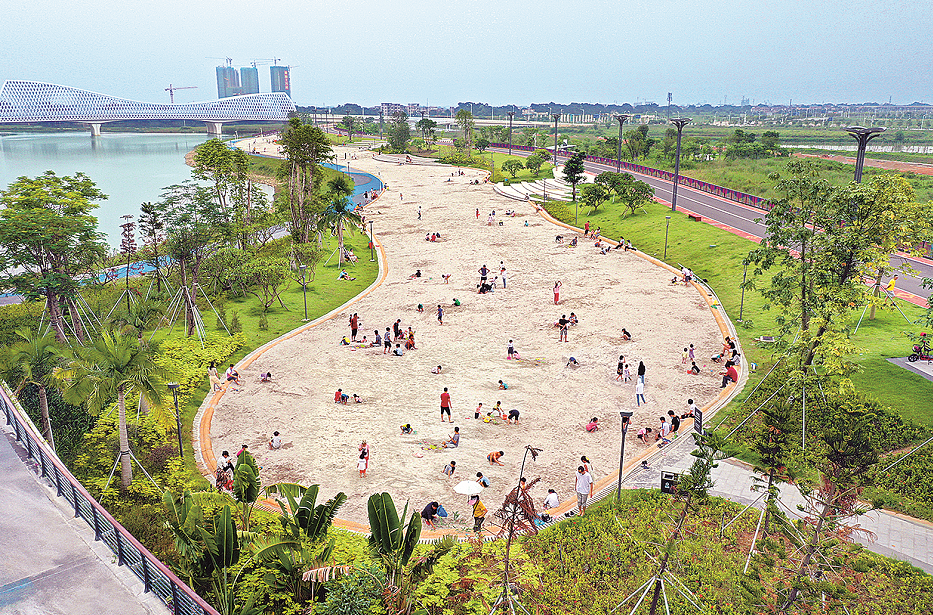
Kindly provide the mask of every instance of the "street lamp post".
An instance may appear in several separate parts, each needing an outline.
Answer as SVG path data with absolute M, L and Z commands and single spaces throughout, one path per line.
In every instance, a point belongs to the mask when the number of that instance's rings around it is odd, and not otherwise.
M 857 184 L 861 182 L 865 154 L 868 142 L 878 136 L 887 129 L 883 127 L 878 127 L 866 128 L 859 126 L 851 126 L 844 129 L 857 141 L 858 149 L 854 180 Z
M 299 266 L 299 268 L 301 275 L 301 280 L 303 292 L 304 304 L 304 321 L 306 322 L 308 319 L 307 307 L 306 280 L 306 273 L 307 265 L 303 264 Z
M 623 124 L 630 116 L 622 114 L 617 114 L 613 116 L 619 123 L 619 132 L 617 146 L 617 172 L 621 172 L 621 149 L 623 137 Z
M 512 153 L 512 124 L 515 113 L 514 111 L 508 111 L 507 114 L 509 118 L 509 125 L 508 138 L 509 148 L 508 153 L 511 157 Z
M 621 419 L 621 439 L 620 454 L 618 476 L 617 494 L 616 501 L 619 502 L 621 498 L 621 486 L 623 474 L 623 464 L 624 456 L 625 440 L 631 419 L 634 413 L 631 411 L 619 411 Z
M 677 128 L 677 141 L 675 165 L 675 175 L 672 193 L 672 211 L 676 211 L 676 203 L 677 189 L 679 181 L 679 170 L 681 146 L 681 139 L 683 127 L 692 120 L 689 118 L 678 118 L 670 120 Z
M 554 121 L 554 145 L 553 164 L 556 169 L 557 166 L 558 139 L 558 121 L 562 115 L 559 113 L 553 113 L 552 117 Z
M 174 399 L 175 410 L 179 452 L 179 457 L 183 459 L 183 453 L 182 430 L 179 408 L 177 391 L 179 387 L 179 383 L 172 382 L 167 385 L 172 392 Z
M 743 279 L 741 296 L 740 307 L 740 313 L 738 321 L 742 323 L 743 319 L 744 299 L 746 278 L 747 274 L 748 259 L 743 259 Z
M 666 218 L 665 242 L 664 253 L 664 258 L 666 260 L 667 254 L 669 227 L 671 216 L 667 215 Z
M 370 241 L 371 257 L 370 262 L 375 262 L 374 255 L 374 243 L 373 226 L 373 222 L 371 219 L 369 223 L 370 227 Z

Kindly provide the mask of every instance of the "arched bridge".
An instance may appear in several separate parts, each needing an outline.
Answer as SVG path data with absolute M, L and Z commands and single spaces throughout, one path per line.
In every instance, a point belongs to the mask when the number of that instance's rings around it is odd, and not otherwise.
M 0 90 L 0 123 L 65 122 L 81 122 L 91 126 L 92 135 L 99 135 L 102 123 L 124 120 L 192 120 L 206 122 L 209 133 L 220 134 L 223 122 L 267 120 L 284 121 L 296 108 L 287 94 L 279 92 L 242 95 L 212 101 L 176 104 L 145 103 L 106 95 L 61 85 L 30 81 L 6 80 Z

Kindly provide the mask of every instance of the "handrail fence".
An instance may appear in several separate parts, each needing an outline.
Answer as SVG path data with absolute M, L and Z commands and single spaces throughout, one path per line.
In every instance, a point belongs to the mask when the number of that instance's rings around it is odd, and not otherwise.
M 152 592 L 176 615 L 220 615 L 217 611 L 189 587 L 135 538 L 95 500 L 65 466 L 38 431 L 13 397 L 5 383 L 0 383 L 0 406 L 5 416 L 7 425 L 12 427 L 17 441 L 25 448 L 29 459 L 36 461 L 40 474 L 53 483 L 59 497 L 64 497 L 73 509 L 75 517 L 82 517 L 94 531 L 96 540 L 103 540 L 117 557 L 118 565 L 126 565 L 143 582 L 146 592 Z

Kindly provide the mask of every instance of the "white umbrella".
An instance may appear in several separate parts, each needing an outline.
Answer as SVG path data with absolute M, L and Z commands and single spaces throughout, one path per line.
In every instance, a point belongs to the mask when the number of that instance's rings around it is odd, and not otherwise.
M 467 480 L 461 482 L 454 487 L 454 491 L 460 494 L 467 495 L 477 495 L 483 491 L 483 487 L 478 482 Z

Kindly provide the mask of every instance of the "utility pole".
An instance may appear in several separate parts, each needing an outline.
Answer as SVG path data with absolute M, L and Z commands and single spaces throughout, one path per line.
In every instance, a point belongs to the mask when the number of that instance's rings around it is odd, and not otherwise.
M 511 157 L 512 153 L 512 124 L 515 113 L 514 111 L 508 111 L 507 114 L 509 118 L 509 125 L 508 138 L 509 148 L 508 153 Z
M 558 121 L 561 117 L 561 113 L 552 113 L 552 117 L 554 121 L 554 143 L 553 164 L 556 169 L 557 166 L 558 139 Z

